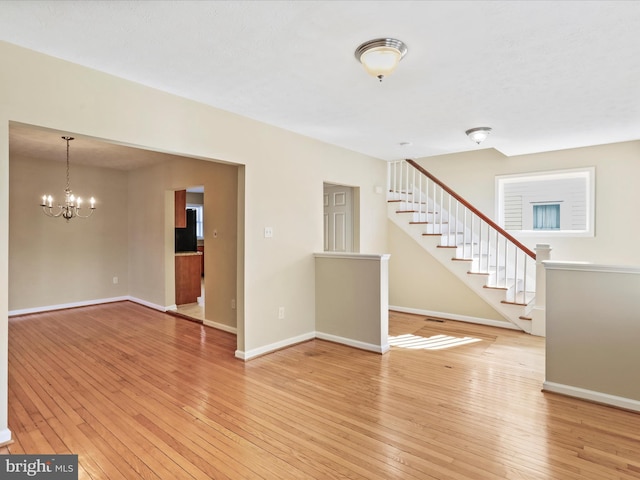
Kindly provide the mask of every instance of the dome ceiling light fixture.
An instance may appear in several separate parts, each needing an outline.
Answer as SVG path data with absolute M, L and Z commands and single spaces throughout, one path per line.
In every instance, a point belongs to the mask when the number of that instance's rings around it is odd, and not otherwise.
M 380 82 L 394 71 L 398 63 L 406 54 L 408 50 L 407 46 L 400 40 L 389 38 L 379 38 L 362 43 L 355 51 L 355 57 L 364 67 L 367 73 L 378 78 Z
M 488 136 L 492 129 L 489 127 L 478 127 L 467 130 L 465 133 L 468 137 L 477 144 L 481 144 Z

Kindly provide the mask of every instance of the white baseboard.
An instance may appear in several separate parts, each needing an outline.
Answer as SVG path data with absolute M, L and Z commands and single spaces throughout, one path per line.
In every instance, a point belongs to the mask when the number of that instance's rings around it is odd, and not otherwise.
M 4 445 L 12 441 L 12 435 L 11 431 L 7 428 L 5 429 L 0 430 L 0 445 Z
M 426 310 L 405 307 L 397 306 L 389 306 L 389 310 L 398 311 L 398 312 L 415 314 L 444 319 L 464 322 L 484 325 L 515 330 L 522 330 L 515 325 L 507 321 L 503 321 L 455 314 Z
M 30 308 L 26 309 L 12 310 L 8 312 L 8 317 L 37 313 L 73 308 L 125 301 L 130 301 L 163 312 L 170 310 L 174 310 L 177 308 L 175 305 L 167 307 L 149 302 L 132 296 L 122 296 L 116 297 L 89 300 L 80 302 L 76 302 L 64 304 L 52 305 Z
M 640 412 L 640 401 L 623 397 L 616 396 L 604 393 L 552 382 L 543 382 L 543 391 L 551 392 L 573 397 L 628 410 Z
M 316 338 L 336 343 L 341 344 L 360 349 L 382 354 L 387 352 L 390 348 L 389 344 L 382 345 L 382 346 L 363 342 L 334 335 L 321 332 L 316 332 Z
M 304 334 L 277 342 L 247 351 L 236 350 L 235 357 L 245 361 L 266 354 L 271 353 L 284 348 L 316 338 L 315 332 L 310 332 L 305 334 Z
M 237 335 L 237 328 L 216 322 L 211 321 L 206 319 L 202 321 L 204 325 L 213 328 L 220 330 Z
M 309 332 L 309 333 L 287 339 L 248 351 L 237 350 L 235 354 L 236 358 L 247 360 L 316 338 L 333 342 L 364 350 L 383 354 L 390 350 L 389 344 L 381 345 L 370 344 L 321 332 Z M 177 309 L 176 305 L 166 306 L 159 305 L 131 296 L 123 296 L 104 299 L 100 299 L 64 304 L 9 311 L 9 317 L 13 316 L 87 306 L 124 301 L 129 301 L 163 312 Z M 449 315 L 436 312 L 419 311 L 412 309 L 404 309 L 400 307 L 391 307 L 392 310 L 403 311 L 409 313 L 415 313 L 457 320 L 461 318 L 453 318 Z M 237 335 L 237 328 L 204 319 L 204 325 Z
M 130 300 L 131 298 L 127 296 L 123 296 L 121 297 L 117 297 L 97 299 L 79 302 L 38 307 L 16 310 L 12 310 L 7 313 L 9 317 L 21 315 L 66 309 L 87 306 Z
M 238 349 L 235 353 L 235 357 L 245 361 L 300 343 L 316 338 L 341 344 L 360 349 L 382 354 L 387 352 L 391 347 L 387 344 L 380 346 L 346 338 L 320 332 L 309 332 L 309 333 L 294 337 L 255 349 L 245 352 Z
M 153 309 L 158 311 L 165 312 L 171 310 L 175 310 L 178 308 L 174 305 L 170 306 L 164 306 L 156 304 L 131 296 L 127 296 L 125 299 Z

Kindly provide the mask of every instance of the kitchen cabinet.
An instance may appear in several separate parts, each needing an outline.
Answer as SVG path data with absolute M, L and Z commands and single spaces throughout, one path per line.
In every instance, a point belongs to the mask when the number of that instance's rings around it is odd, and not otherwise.
M 204 278 L 204 245 L 198 245 L 197 247 L 197 251 L 202 253 L 201 258 L 201 274 Z
M 182 252 L 175 254 L 175 299 L 176 305 L 180 305 L 192 303 L 196 303 L 199 296 L 201 296 L 201 263 L 202 253 L 198 252 Z
M 187 224 L 186 215 L 186 190 L 175 191 L 175 228 L 186 228 Z

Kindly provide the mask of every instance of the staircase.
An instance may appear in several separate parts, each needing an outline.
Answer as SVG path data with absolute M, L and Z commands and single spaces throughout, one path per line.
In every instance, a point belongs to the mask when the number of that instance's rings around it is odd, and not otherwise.
M 475 292 L 507 320 L 525 332 L 532 333 L 532 310 L 534 306 L 536 275 L 536 255 L 494 222 L 412 160 L 389 162 L 388 170 L 388 215 L 391 220 L 419 243 L 422 247 Z

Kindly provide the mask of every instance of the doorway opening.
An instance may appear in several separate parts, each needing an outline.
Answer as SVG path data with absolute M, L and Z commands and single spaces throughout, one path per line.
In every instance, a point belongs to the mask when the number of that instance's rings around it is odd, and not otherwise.
M 174 195 L 176 189 L 203 184 L 207 190 L 206 204 L 203 208 L 203 236 L 207 244 L 206 316 L 204 325 L 236 334 L 238 350 L 244 351 L 244 224 L 244 166 L 214 160 L 167 154 L 150 149 L 70 132 L 10 122 L 9 135 L 11 172 L 9 230 L 9 315 L 32 313 L 94 304 L 94 299 L 126 299 L 166 313 L 175 312 L 175 294 Z M 82 143 L 83 151 L 74 170 L 76 177 L 99 201 L 98 215 L 83 223 L 78 222 L 63 226 L 47 217 L 15 215 L 20 206 L 31 202 L 31 192 L 41 191 L 61 170 L 55 156 L 42 156 L 42 152 L 57 151 L 61 136 L 70 134 Z M 51 295 L 49 286 L 62 282 L 66 278 L 81 278 L 71 293 L 57 290 Z M 83 241 L 75 244 L 73 249 L 60 249 L 72 230 L 82 229 Z M 37 282 L 33 274 L 33 251 L 49 260 L 38 263 Z M 203 283 L 198 286 L 201 305 L 205 304 L 201 290 Z
M 180 316 L 201 323 L 205 321 L 205 285 L 204 256 L 205 248 L 204 225 L 204 186 L 192 186 L 176 192 L 175 198 L 176 220 L 175 248 L 176 254 L 175 277 L 176 299 L 176 311 Z M 185 213 L 183 222 L 178 225 L 178 218 L 183 219 L 183 212 Z

